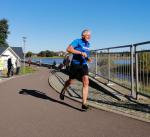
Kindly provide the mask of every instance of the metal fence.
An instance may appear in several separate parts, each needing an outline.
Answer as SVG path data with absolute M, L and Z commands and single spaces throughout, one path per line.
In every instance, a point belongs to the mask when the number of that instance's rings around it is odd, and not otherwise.
M 108 83 L 106 84 L 115 83 L 127 89 L 132 92 L 131 93 L 132 97 L 137 98 L 138 93 L 150 96 L 150 52 L 149 48 L 150 44 L 150 41 L 146 41 L 148 42 L 138 43 L 130 45 L 121 46 L 113 47 L 106 48 L 94 50 L 91 51 L 91 55 L 94 59 L 93 63 L 89 64 L 90 71 L 90 75 L 95 76 L 101 78 L 103 78 L 103 82 Z

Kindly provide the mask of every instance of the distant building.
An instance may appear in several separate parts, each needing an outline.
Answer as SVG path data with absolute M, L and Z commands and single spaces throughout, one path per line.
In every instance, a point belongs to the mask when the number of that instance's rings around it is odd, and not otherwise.
M 15 69 L 16 67 L 15 63 L 17 59 L 23 60 L 24 55 L 23 52 L 22 47 L 0 47 L 0 70 L 6 69 L 7 67 L 7 61 L 10 57 L 12 60 L 12 62 Z
M 67 53 L 63 51 L 58 51 L 60 52 L 56 52 L 57 56 L 66 56 Z

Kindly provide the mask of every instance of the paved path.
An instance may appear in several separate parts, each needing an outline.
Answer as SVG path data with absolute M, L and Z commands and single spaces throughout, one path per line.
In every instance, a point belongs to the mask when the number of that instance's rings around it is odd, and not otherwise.
M 109 112 L 103 111 L 97 109 L 93 109 L 87 112 L 83 112 L 80 110 L 81 104 L 67 98 L 65 98 L 65 101 L 59 101 L 59 95 L 48 85 L 48 79 L 50 74 L 48 69 L 44 68 L 40 68 L 40 71 L 33 74 L 8 80 L 0 83 L 0 137 L 150 137 L 150 124 L 145 122 L 140 121 L 130 118 Z

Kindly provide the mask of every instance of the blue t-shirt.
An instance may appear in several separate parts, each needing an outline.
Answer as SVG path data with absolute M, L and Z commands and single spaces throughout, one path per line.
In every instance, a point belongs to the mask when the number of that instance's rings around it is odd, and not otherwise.
M 72 63 L 75 64 L 79 64 L 84 65 L 82 64 L 87 64 L 88 57 L 90 56 L 90 50 L 89 52 L 90 44 L 89 42 L 82 39 L 77 39 L 75 40 L 70 44 L 73 48 L 74 46 L 74 49 L 79 51 L 84 52 L 88 55 L 87 56 L 85 59 L 82 55 L 78 54 L 73 54 Z

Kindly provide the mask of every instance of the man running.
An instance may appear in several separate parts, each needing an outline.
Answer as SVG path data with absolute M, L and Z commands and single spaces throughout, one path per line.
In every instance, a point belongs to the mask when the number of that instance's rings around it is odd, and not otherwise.
M 89 62 L 93 61 L 89 58 L 90 53 L 89 55 L 90 50 L 89 52 L 90 45 L 89 41 L 91 37 L 91 32 L 88 30 L 83 30 L 81 35 L 82 37 L 81 39 L 77 39 L 72 42 L 67 48 L 67 50 L 68 52 L 73 54 L 73 57 L 71 62 L 69 78 L 65 83 L 65 84 L 60 94 L 60 99 L 63 100 L 64 100 L 64 97 L 65 91 L 67 88 L 73 81 L 76 77 L 79 74 L 82 79 L 83 86 L 82 91 L 82 109 L 86 110 L 88 109 L 87 102 L 88 93 L 89 83 L 88 72 L 88 68 L 87 61 Z

